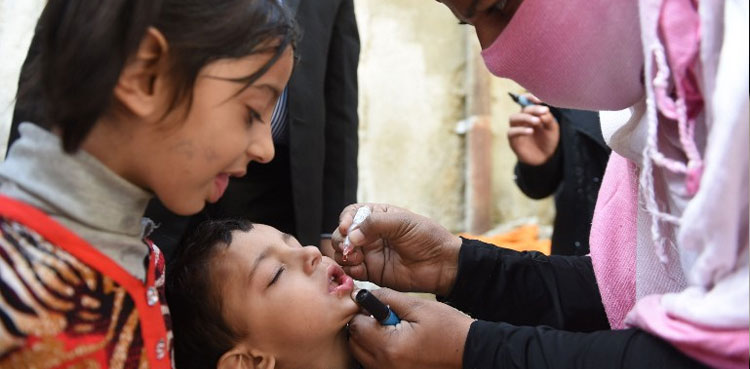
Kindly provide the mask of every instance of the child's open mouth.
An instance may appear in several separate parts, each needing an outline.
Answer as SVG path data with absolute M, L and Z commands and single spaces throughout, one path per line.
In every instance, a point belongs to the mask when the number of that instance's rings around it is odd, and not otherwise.
M 353 289 L 353 279 L 344 273 L 343 269 L 337 265 L 330 265 L 327 270 L 328 280 L 328 292 L 339 295 L 342 294 L 346 294 L 350 293 Z

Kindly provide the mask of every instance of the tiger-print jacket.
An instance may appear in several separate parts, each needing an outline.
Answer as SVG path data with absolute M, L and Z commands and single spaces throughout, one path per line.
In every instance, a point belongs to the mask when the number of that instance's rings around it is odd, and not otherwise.
M 0 316 L 0 369 L 40 368 L 171 368 L 172 345 L 169 314 L 164 295 L 164 261 L 160 250 L 150 242 L 145 240 L 151 249 L 146 283 L 137 279 L 95 248 L 35 208 L 0 195 Z

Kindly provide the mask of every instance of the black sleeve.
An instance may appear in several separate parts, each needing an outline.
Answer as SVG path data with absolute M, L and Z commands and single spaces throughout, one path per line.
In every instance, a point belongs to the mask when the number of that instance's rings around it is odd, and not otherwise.
M 515 177 L 515 181 L 520 190 L 527 196 L 534 199 L 541 199 L 554 193 L 559 186 L 563 178 L 563 157 L 562 150 L 563 140 L 561 139 L 553 155 L 543 164 L 536 166 L 525 164 L 519 161 L 516 165 L 514 171 Z
M 608 368 L 704 368 L 705 366 L 689 358 L 664 341 L 645 332 L 635 329 L 582 333 L 566 332 L 547 327 L 519 327 L 504 323 L 494 323 L 476 320 L 471 326 L 467 339 L 463 359 L 463 369 L 497 369 L 524 368 L 528 369 L 567 368 L 595 369 Z
M 337 227 L 340 213 L 347 204 L 356 202 L 356 197 L 358 173 L 357 168 L 358 142 L 358 87 L 357 72 L 359 60 L 360 43 L 354 8 L 353 0 L 343 0 L 338 10 L 332 32 L 326 74 L 325 90 L 326 112 L 325 141 L 325 154 L 323 186 L 323 215 L 320 233 L 330 233 Z
M 464 239 L 460 252 L 458 273 L 451 295 L 445 298 L 446 302 L 478 319 L 497 322 L 501 321 L 517 325 L 545 325 L 560 329 L 582 332 L 610 329 L 596 282 L 590 258 L 586 256 L 549 256 L 536 252 L 519 252 L 472 240 Z

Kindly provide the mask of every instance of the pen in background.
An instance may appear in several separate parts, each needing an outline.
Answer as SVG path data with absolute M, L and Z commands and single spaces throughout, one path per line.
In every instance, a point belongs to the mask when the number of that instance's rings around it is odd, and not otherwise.
M 537 104 L 528 99 L 526 96 L 515 94 L 511 92 L 508 92 L 508 94 L 513 100 L 515 102 L 521 106 L 523 108 L 524 108 L 531 105 L 537 105 Z

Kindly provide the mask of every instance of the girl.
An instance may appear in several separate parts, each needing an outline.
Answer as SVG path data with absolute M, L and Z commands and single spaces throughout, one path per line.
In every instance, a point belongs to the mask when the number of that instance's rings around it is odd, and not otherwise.
M 20 368 L 79 367 L 170 368 L 171 348 L 169 313 L 163 296 L 163 260 L 158 249 L 145 238 L 150 227 L 140 220 L 149 199 L 155 195 L 174 213 L 191 215 L 222 196 L 230 176 L 242 176 L 249 161 L 268 162 L 274 154 L 268 122 L 276 99 L 290 77 L 295 33 L 291 17 L 275 0 L 108 0 L 92 1 L 58 0 L 47 3 L 37 27 L 41 53 L 33 60 L 33 79 L 26 86 L 41 86 L 42 99 L 35 102 L 49 131 L 27 123 L 20 127 L 21 136 L 0 168 L 0 318 L 0 367 Z

